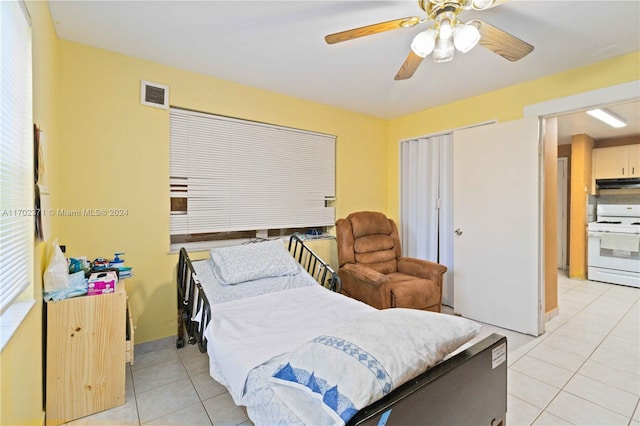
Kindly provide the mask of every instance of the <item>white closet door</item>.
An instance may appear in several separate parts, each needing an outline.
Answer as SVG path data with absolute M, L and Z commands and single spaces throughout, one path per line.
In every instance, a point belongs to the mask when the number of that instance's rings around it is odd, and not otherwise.
M 401 218 L 400 229 L 403 248 L 403 255 L 438 262 L 448 267 L 448 272 L 444 275 L 443 294 L 443 304 L 453 306 L 453 267 L 452 180 L 452 134 L 447 134 L 401 142 Z
M 543 332 L 541 304 L 543 293 L 540 269 L 541 261 L 540 234 L 540 184 L 539 129 L 537 117 L 462 130 L 454 132 L 453 150 L 454 162 L 454 224 L 455 312 L 478 321 L 536 336 Z
M 440 144 L 429 139 L 419 139 L 402 142 L 401 149 L 401 189 L 401 237 L 403 248 L 403 255 L 437 262 L 438 256 L 438 216 L 437 205 L 439 181 L 439 156 Z

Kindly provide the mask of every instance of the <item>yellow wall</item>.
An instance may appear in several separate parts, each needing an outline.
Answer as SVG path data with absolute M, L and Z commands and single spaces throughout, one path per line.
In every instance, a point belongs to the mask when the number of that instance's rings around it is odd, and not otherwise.
M 0 417 L 0 425 L 43 424 L 43 403 L 42 334 L 42 275 L 44 264 L 43 259 L 46 253 L 46 244 L 40 243 L 35 246 L 34 285 L 33 294 L 36 300 L 35 305 L 0 354 L 0 390 L 1 394 Z M 45 132 L 45 167 L 53 165 L 53 158 L 50 154 L 55 150 L 57 130 L 56 110 L 57 88 L 57 39 L 46 2 L 28 1 L 27 6 L 32 19 L 33 63 L 33 119 Z M 51 174 L 45 170 L 43 183 L 50 184 L 47 180 Z
M 176 255 L 169 255 L 169 111 L 140 105 L 140 79 L 170 85 L 170 105 L 337 135 L 337 216 L 341 217 L 356 209 L 387 210 L 386 121 L 368 116 L 293 98 L 66 41 L 59 40 L 59 126 L 63 141 L 58 154 L 62 166 L 55 171 L 57 182 L 54 204 L 55 209 L 122 208 L 129 210 L 125 217 L 58 217 L 60 244 L 66 244 L 69 256 L 112 257 L 114 252 L 123 251 L 126 264 L 133 267 L 134 277 L 126 281 L 132 305 L 137 343 L 169 336 L 176 333 L 176 291 L 174 282 Z
M 463 100 L 429 109 L 389 121 L 388 146 L 387 152 L 389 177 L 388 181 L 389 207 L 388 214 L 395 218 L 399 218 L 399 172 L 398 168 L 399 140 L 445 131 L 491 120 L 505 121 L 523 118 L 523 108 L 529 105 L 640 79 L 640 51 L 629 54 L 581 68 L 557 74 Z

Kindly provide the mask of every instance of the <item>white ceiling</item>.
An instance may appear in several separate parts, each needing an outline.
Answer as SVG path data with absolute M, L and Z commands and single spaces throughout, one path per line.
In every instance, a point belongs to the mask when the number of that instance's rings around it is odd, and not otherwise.
M 485 11 L 465 11 L 460 15 L 463 21 L 476 17 L 507 31 L 534 45 L 536 50 L 518 62 L 512 63 L 479 45 L 466 54 L 457 53 L 453 61 L 436 65 L 427 57 L 410 80 L 396 82 L 393 77 L 406 58 L 412 38 L 428 27 L 426 23 L 413 28 L 396 30 L 332 45 L 324 43 L 324 35 L 352 28 L 413 15 L 424 16 L 416 1 L 324 1 L 303 0 L 215 1 L 72 1 L 50 0 L 49 4 L 57 33 L 61 38 L 296 97 L 388 119 L 601 61 L 640 49 L 640 0 L 617 1 L 605 0 L 534 1 L 514 0 Z

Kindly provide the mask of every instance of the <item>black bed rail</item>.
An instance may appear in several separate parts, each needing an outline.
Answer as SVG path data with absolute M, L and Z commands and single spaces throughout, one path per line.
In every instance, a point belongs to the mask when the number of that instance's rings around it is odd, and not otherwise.
M 299 234 L 294 234 L 290 236 L 288 248 L 290 253 L 298 262 L 320 285 L 333 291 L 340 293 L 342 288 L 341 280 L 336 272 L 314 252 L 308 246 L 304 244 L 304 241 Z
M 195 271 L 189 258 L 187 251 L 183 248 L 180 248 L 177 272 L 177 286 L 178 330 L 176 344 L 177 348 L 184 347 L 184 335 L 186 331 L 189 344 L 198 344 L 200 351 L 205 353 L 206 349 L 206 339 L 203 338 L 205 327 L 211 317 L 210 312 L 210 305 L 201 286 L 196 277 Z M 193 321 L 192 319 L 197 314 L 201 315 L 200 321 Z
M 199 282 L 196 283 L 197 289 L 197 297 L 195 300 L 195 307 L 194 312 L 201 314 L 198 322 L 193 322 L 192 332 L 201 353 L 205 353 L 207 348 L 207 341 L 204 335 L 205 327 L 209 324 L 211 317 L 211 306 Z
M 192 308 L 193 293 L 195 288 L 195 272 L 185 249 L 181 248 L 179 253 L 179 257 L 177 269 L 177 297 L 178 319 L 178 331 L 176 345 L 179 349 L 184 346 L 184 334 L 186 330 L 190 345 L 195 342 L 190 331 L 191 326 Z

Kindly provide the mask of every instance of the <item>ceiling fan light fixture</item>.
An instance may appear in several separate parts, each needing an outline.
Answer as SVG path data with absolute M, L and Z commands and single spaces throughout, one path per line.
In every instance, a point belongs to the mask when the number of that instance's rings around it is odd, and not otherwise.
M 324 39 L 328 45 L 393 30 L 412 27 L 427 22 L 429 29 L 420 33 L 414 33 L 410 51 L 394 78 L 396 80 L 405 80 L 412 77 L 426 56 L 431 55 L 434 63 L 453 61 L 456 49 L 465 54 L 478 44 L 509 61 L 514 62 L 523 58 L 534 50 L 534 46 L 501 29 L 479 19 L 472 19 L 464 24 L 458 16 L 472 9 L 479 11 L 497 6 L 509 0 L 418 0 L 419 7 L 426 13 L 425 17 L 412 16 L 373 24 L 327 35 Z
M 476 10 L 482 10 L 490 7 L 494 5 L 495 0 L 472 0 L 471 3 L 472 8 Z
M 419 57 L 424 58 L 430 54 L 433 50 L 435 46 L 436 42 L 437 32 L 432 28 L 427 30 L 419 33 L 414 37 L 411 46 L 412 51 Z
M 450 61 L 453 59 L 455 51 L 451 38 L 445 39 L 439 37 L 434 48 L 432 56 L 434 63 L 441 63 Z
M 472 49 L 479 41 L 481 37 L 479 30 L 474 25 L 466 24 L 459 24 L 454 28 L 453 35 L 453 42 L 456 49 L 463 53 L 465 53 Z
M 451 23 L 448 19 L 445 19 L 440 22 L 438 34 L 439 39 L 442 39 L 447 40 L 451 38 L 453 34 L 453 31 Z

